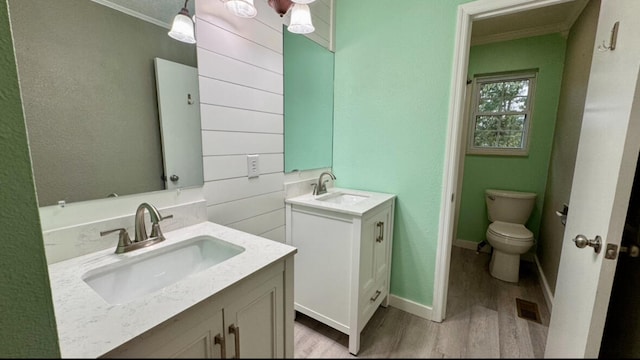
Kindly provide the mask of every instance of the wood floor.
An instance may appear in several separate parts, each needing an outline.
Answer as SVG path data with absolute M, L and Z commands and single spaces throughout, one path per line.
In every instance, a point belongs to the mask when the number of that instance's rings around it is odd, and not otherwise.
M 518 284 L 507 283 L 491 277 L 488 272 L 489 254 L 485 253 L 476 254 L 473 250 L 453 247 L 452 252 L 447 309 L 447 318 L 441 323 L 429 321 L 392 307 L 378 309 L 361 334 L 361 348 L 357 358 L 543 358 L 549 320 L 549 315 L 537 277 L 534 263 L 521 261 L 520 280 Z M 298 312 L 294 326 L 294 357 L 299 358 L 356 358 L 348 352 L 348 336 Z M 541 323 L 519 317 L 516 305 L 516 297 L 537 304 Z

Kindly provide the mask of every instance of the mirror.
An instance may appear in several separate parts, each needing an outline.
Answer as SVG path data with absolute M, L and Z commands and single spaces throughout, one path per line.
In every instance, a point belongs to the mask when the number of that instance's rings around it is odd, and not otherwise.
M 167 35 L 168 29 L 117 10 L 89 0 L 9 0 L 10 16 L 39 205 L 44 206 L 56 204 L 60 201 L 72 202 L 161 190 L 167 188 L 170 183 L 164 173 L 163 144 L 161 137 L 154 58 L 158 58 L 196 68 L 196 45 L 176 41 Z M 154 0 L 150 6 L 158 14 L 163 8 L 171 12 L 165 23 L 170 21 L 185 3 L 181 0 Z M 200 165 L 199 176 L 194 183 L 178 183 L 179 187 L 202 185 L 202 153 L 200 149 L 194 163 Z M 99 0 L 103 3 L 119 3 L 139 6 L 134 12 L 140 12 L 145 2 L 126 0 Z M 199 109 L 196 116 L 197 128 L 194 138 L 201 142 Z M 190 142 L 191 147 L 202 146 Z
M 304 36 L 291 33 L 284 28 L 283 33 L 284 71 L 284 136 L 285 172 L 332 167 L 333 112 L 334 53 L 324 47 Z

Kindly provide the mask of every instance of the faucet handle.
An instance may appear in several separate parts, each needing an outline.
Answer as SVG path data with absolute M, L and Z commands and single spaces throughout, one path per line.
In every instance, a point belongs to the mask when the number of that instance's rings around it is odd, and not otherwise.
M 173 218 L 173 214 L 169 214 L 171 215 L 164 216 L 160 215 L 160 219 L 159 220 L 161 221 L 167 219 Z
M 115 253 L 120 253 L 124 252 L 124 248 L 132 244 L 132 242 L 126 229 L 124 228 L 117 228 L 111 230 L 101 231 L 99 235 L 104 236 L 110 234 L 117 231 L 119 232 L 119 239 L 117 247 Z
M 314 186 L 313 187 L 312 195 L 316 195 L 317 191 L 317 183 L 313 182 L 315 183 L 311 183 L 310 186 Z

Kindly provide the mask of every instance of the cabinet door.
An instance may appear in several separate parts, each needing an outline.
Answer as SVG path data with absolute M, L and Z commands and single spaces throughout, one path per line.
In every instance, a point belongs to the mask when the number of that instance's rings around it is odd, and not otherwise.
M 360 287 L 361 285 L 359 305 L 360 313 L 366 322 L 387 294 L 387 281 L 388 263 L 387 259 L 389 249 L 388 242 L 390 208 L 386 207 L 370 216 L 363 221 L 360 254 Z
M 173 319 L 153 329 L 109 353 L 101 357 L 106 358 L 222 358 L 222 346 L 224 333 L 222 308 L 206 315 L 204 321 L 193 316 L 202 314 L 193 312 L 179 315 Z
M 226 335 L 227 357 L 246 358 L 284 358 L 284 342 L 283 289 L 283 276 L 279 274 L 255 288 L 226 306 L 224 310 L 224 322 Z
M 391 218 L 390 208 L 387 208 L 375 217 L 375 233 L 374 256 L 375 280 L 376 284 L 380 284 L 385 281 L 386 281 L 389 270 L 389 260 L 391 248 L 390 249 L 391 225 Z

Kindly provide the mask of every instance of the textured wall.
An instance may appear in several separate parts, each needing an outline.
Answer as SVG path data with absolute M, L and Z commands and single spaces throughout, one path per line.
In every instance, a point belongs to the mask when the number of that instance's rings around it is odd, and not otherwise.
M 333 170 L 337 177 L 337 185 L 342 187 L 393 193 L 397 195 L 390 290 L 394 295 L 426 305 L 432 305 L 436 254 L 441 200 L 445 146 L 447 129 L 457 7 L 466 0 L 442 1 L 407 0 L 396 6 L 390 6 L 390 1 L 376 0 L 336 1 L 336 23 L 334 145 Z
M 162 155 L 158 116 L 153 57 L 158 57 L 192 66 L 196 64 L 195 46 L 175 41 L 167 36 L 167 29 L 90 1 L 57 0 L 10 0 L 10 6 L 22 92 L 33 160 L 39 204 L 43 206 L 55 204 L 60 200 L 71 202 L 102 198 L 114 192 L 120 195 L 146 192 L 164 189 Z
M 600 6 L 600 0 L 591 0 L 570 31 L 567 44 L 565 67 L 558 109 L 558 115 L 550 162 L 540 229 L 540 237 L 537 249 L 537 254 L 551 292 L 555 292 L 555 288 L 564 233 L 564 227 L 554 212 L 562 209 L 563 203 L 569 203 L 578 144 L 584 109 L 592 57 L 595 41 L 595 35 Z
M 2 111 L 2 121 L 0 121 L 0 151 L 2 158 L 0 169 L 0 226 L 2 233 L 2 250 L 0 254 L 0 328 L 0 357 L 45 358 L 60 357 L 58 341 L 39 217 L 24 120 L 22 109 L 6 1 L 0 1 L 0 74 L 0 107 Z
M 527 225 L 537 239 L 544 199 L 549 161 L 553 139 L 564 61 L 566 41 L 560 34 L 552 34 L 471 47 L 469 59 L 469 79 L 477 74 L 534 69 L 538 69 L 536 88 L 530 132 L 529 154 L 525 156 L 506 156 L 466 155 L 465 159 L 458 229 L 457 234 L 458 239 L 479 242 L 485 239 L 486 230 L 489 224 L 484 196 L 484 189 L 491 188 L 537 193 L 536 205 Z

